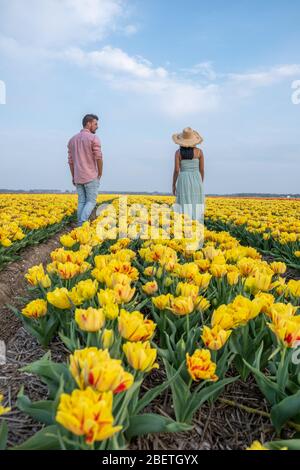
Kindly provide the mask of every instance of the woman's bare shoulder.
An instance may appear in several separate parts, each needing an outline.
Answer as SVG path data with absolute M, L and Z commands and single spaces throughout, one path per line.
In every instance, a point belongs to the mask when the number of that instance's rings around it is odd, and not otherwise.
M 201 159 L 199 158 L 203 157 L 203 153 L 202 150 L 197 147 L 195 147 L 194 158 L 196 158 Z

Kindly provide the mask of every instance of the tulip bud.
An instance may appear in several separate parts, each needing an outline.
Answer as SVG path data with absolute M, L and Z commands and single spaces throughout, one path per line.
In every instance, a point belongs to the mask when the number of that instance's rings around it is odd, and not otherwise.
M 110 329 L 104 329 L 102 336 L 102 347 L 105 349 L 110 349 L 114 342 L 114 331 Z

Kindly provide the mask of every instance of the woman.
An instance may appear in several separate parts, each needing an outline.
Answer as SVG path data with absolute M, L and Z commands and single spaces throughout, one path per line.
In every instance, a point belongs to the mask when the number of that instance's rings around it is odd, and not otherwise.
M 186 127 L 181 134 L 174 134 L 172 137 L 174 142 L 180 146 L 175 155 L 175 164 L 173 178 L 173 193 L 176 197 L 176 204 L 179 205 L 181 212 L 188 214 L 193 219 L 202 220 L 204 209 L 204 194 L 203 190 L 204 172 L 204 156 L 202 150 L 195 146 L 203 141 L 202 137 L 195 131 L 189 127 Z

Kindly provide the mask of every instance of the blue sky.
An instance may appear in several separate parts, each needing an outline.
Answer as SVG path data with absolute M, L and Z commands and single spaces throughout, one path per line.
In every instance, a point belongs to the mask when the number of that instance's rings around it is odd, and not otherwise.
M 299 0 L 230 0 L 197 0 L 42 0 L 0 0 L 0 80 L 6 89 L 6 104 L 0 104 L 0 188 L 23 189 L 37 188 L 72 189 L 67 162 L 66 146 L 69 138 L 80 129 L 82 116 L 89 111 L 100 116 L 99 133 L 104 153 L 104 171 L 100 191 L 170 191 L 175 147 L 170 136 L 188 125 L 197 129 L 204 138 L 202 146 L 205 157 L 205 193 L 263 192 L 290 193 L 300 192 L 300 147 L 299 136 L 300 106 L 292 103 L 292 83 L 300 78 L 299 30 L 300 4 Z

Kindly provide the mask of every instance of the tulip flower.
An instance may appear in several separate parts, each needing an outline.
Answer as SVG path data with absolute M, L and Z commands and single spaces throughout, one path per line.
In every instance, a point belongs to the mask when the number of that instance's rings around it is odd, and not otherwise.
M 133 383 L 133 376 L 124 370 L 121 364 L 121 360 L 114 359 L 110 358 L 108 351 L 91 347 L 80 350 L 76 350 L 73 355 L 70 356 L 70 371 L 80 389 L 84 389 L 90 386 L 100 392 L 105 392 L 111 390 L 114 394 L 119 393 L 130 388 Z
M 122 426 L 113 426 L 114 420 L 112 413 L 113 396 L 111 392 L 103 393 L 100 394 L 89 388 L 85 390 L 75 390 L 70 394 L 63 393 L 60 398 L 56 415 L 56 421 L 77 436 L 84 436 L 87 444 L 91 444 L 96 441 L 102 441 L 109 438 L 122 429 Z
M 275 274 L 281 274 L 285 273 L 287 268 L 285 263 L 281 262 L 272 262 L 270 265 L 271 269 L 273 270 Z
M 119 308 L 118 304 L 114 303 L 108 303 L 103 306 L 103 312 L 106 318 L 110 320 L 113 320 L 118 317 L 119 313 Z
M 69 291 L 65 288 L 56 288 L 55 290 L 47 293 L 47 298 L 48 302 L 56 307 L 56 308 L 61 309 L 67 309 L 71 308 L 71 304 L 69 298 Z
M 101 339 L 102 341 L 102 347 L 106 349 L 110 349 L 114 342 L 114 331 L 110 329 L 104 329 Z
M 12 409 L 9 407 L 3 407 L 2 403 L 4 398 L 2 394 L 0 392 L 0 416 L 4 414 L 9 412 Z
M 36 299 L 27 304 L 25 308 L 22 309 L 22 314 L 27 317 L 32 318 L 37 318 L 44 317 L 47 313 L 47 302 L 43 299 Z
M 194 304 L 193 299 L 192 297 L 187 297 L 179 296 L 177 297 L 171 297 L 169 310 L 171 310 L 173 314 L 178 315 L 187 315 L 193 312 L 194 308 Z
M 123 309 L 120 312 L 120 316 L 118 320 L 118 330 L 120 334 L 124 339 L 135 342 L 140 341 L 145 341 L 151 339 L 155 331 L 156 325 L 152 320 L 146 319 L 144 317 L 140 312 L 136 311 L 130 313 Z
M 215 373 L 216 369 L 216 364 L 211 361 L 211 354 L 209 350 L 203 349 L 199 350 L 198 348 L 191 357 L 187 352 L 186 357 L 186 362 L 188 371 L 191 377 L 195 381 L 205 380 L 212 381 L 216 381 L 219 379 Z
M 25 275 L 25 277 L 30 284 L 34 286 L 40 284 L 45 288 L 49 288 L 51 285 L 51 281 L 48 275 L 44 273 L 44 269 L 42 264 L 33 267 L 28 269 L 28 271 Z
M 295 280 L 291 279 L 291 281 L 290 279 L 286 285 L 286 288 L 285 297 L 289 296 L 287 295 L 291 295 L 294 297 L 299 298 L 300 296 L 300 280 Z
M 193 301 L 195 301 L 198 295 L 199 291 L 199 287 L 196 285 L 188 283 L 179 282 L 177 285 L 176 292 L 177 295 L 179 296 L 188 297 L 192 297 Z
M 116 295 L 117 304 L 118 303 L 128 303 L 133 297 L 135 293 L 136 288 L 131 288 L 129 284 L 125 285 L 120 284 L 116 284 L 113 289 Z
M 265 451 L 270 450 L 264 446 L 258 441 L 254 441 L 251 445 L 251 446 L 246 448 L 247 451 Z
M 152 295 L 158 291 L 158 286 L 156 280 L 148 282 L 146 284 L 142 286 L 142 290 L 148 295 Z
M 160 310 L 164 310 L 169 307 L 170 307 L 170 301 L 172 297 L 171 294 L 165 294 L 167 295 L 162 295 L 155 297 L 152 298 L 152 302 L 156 308 L 157 308 Z
M 155 362 L 158 350 L 151 348 L 149 340 L 145 342 L 128 342 L 123 345 L 123 350 L 126 356 L 128 362 L 135 370 L 139 370 L 143 372 L 148 372 L 154 368 L 159 368 L 159 365 Z
M 218 350 L 222 348 L 228 339 L 232 332 L 232 330 L 225 330 L 220 327 L 221 326 L 216 326 L 212 329 L 204 325 L 202 335 L 201 337 L 206 347 L 207 347 L 212 350 Z
M 100 330 L 104 325 L 105 321 L 105 317 L 102 309 L 97 309 L 90 307 L 87 309 L 75 309 L 75 320 L 81 330 L 88 332 L 96 332 Z
M 101 306 L 108 304 L 116 303 L 116 294 L 114 290 L 112 289 L 100 289 L 100 291 L 98 294 L 98 300 Z
M 76 245 L 77 241 L 69 235 L 62 235 L 60 238 L 60 243 L 64 246 L 68 248 L 71 248 L 75 243 Z

